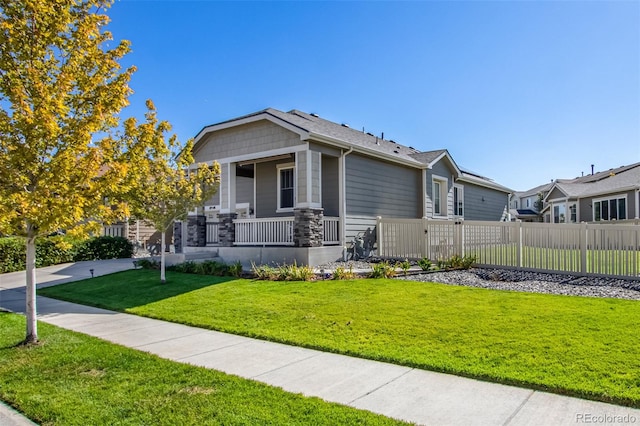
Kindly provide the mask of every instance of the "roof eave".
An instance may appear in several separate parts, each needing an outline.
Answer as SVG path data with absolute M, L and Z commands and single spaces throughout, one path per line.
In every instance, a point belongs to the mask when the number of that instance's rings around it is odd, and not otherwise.
M 366 154 L 372 156 L 389 161 L 420 169 L 426 168 L 425 164 L 412 159 L 401 158 L 375 150 L 349 143 L 348 142 L 321 134 L 309 132 L 309 139 L 315 141 L 332 145 L 347 150 L 351 149 L 355 152 Z

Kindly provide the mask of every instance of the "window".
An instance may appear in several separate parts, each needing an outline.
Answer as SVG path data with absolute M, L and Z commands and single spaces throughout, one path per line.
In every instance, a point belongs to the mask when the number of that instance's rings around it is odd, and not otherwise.
M 577 221 L 577 208 L 576 204 L 572 204 L 569 206 L 570 216 L 570 222 L 572 223 L 576 223 Z
M 454 215 L 457 217 L 464 217 L 464 191 L 462 186 L 458 185 L 454 185 Z
M 623 220 L 627 218 L 626 205 L 626 197 L 619 197 L 621 198 L 605 199 L 598 200 L 593 202 L 593 216 L 595 221 L 618 220 Z
M 433 216 L 440 216 L 447 217 L 447 180 L 443 178 L 438 178 L 434 177 L 432 183 L 432 192 L 433 212 Z
M 278 173 L 278 198 L 277 211 L 283 211 L 292 210 L 294 206 L 295 190 L 294 181 L 295 183 L 294 169 L 293 165 L 288 164 L 288 165 L 277 165 Z
M 526 207 L 529 208 L 530 206 L 530 200 L 528 197 L 526 200 Z
M 565 204 L 560 204 L 558 205 L 554 205 L 553 209 L 554 215 L 554 223 L 565 223 L 566 221 L 566 209 Z

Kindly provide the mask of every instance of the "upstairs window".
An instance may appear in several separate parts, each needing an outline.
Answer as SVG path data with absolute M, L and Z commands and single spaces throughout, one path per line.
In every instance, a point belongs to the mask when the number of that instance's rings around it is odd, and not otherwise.
M 443 178 L 437 177 L 434 176 L 432 182 L 432 192 L 433 212 L 433 216 L 447 217 L 447 180 Z
M 454 215 L 457 217 L 464 217 L 464 191 L 462 185 L 454 185 Z

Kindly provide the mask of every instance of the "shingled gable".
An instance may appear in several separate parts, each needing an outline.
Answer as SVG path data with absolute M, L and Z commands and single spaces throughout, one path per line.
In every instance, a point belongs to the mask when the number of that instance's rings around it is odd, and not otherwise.
M 444 158 L 448 160 L 455 172 L 456 177 L 462 176 L 460 170 L 446 149 L 422 152 L 410 147 L 360 131 L 324 119 L 314 115 L 295 110 L 284 112 L 271 108 L 267 109 L 226 121 L 206 126 L 197 134 L 194 140 L 194 149 L 197 149 L 200 142 L 206 139 L 205 135 L 212 132 L 261 120 L 268 120 L 300 135 L 302 141 L 316 141 L 355 151 L 393 161 L 417 168 L 430 168 L 434 164 Z

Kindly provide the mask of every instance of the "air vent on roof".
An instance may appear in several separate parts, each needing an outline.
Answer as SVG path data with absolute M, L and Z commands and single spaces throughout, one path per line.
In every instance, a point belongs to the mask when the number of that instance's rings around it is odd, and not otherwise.
M 368 132 L 366 134 L 370 136 L 374 136 L 372 133 Z
M 400 152 L 396 150 L 392 151 L 397 154 Z
M 400 149 L 400 146 L 396 146 L 397 149 Z
M 349 125 L 345 123 L 340 124 L 344 127 L 349 128 Z
M 318 117 L 320 116 L 316 113 L 311 113 L 310 115 L 314 117 Z

